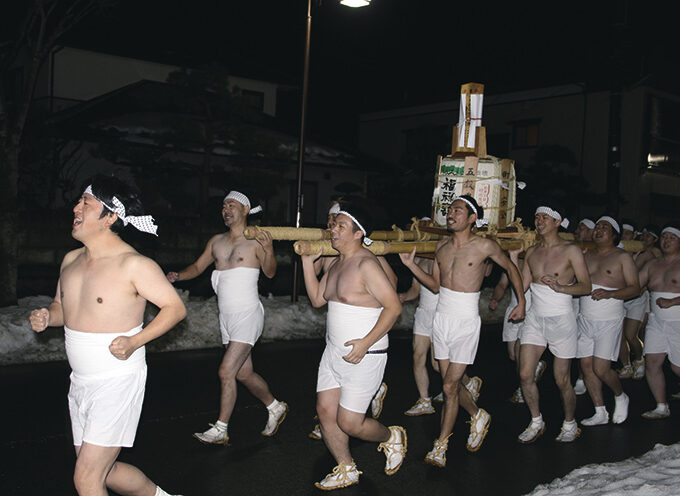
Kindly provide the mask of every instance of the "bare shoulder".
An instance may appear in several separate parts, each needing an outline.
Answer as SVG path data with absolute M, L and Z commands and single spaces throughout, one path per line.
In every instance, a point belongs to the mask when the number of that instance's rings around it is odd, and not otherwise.
M 121 255 L 121 265 L 124 270 L 131 271 L 136 271 L 160 268 L 156 262 L 152 259 L 139 253 L 136 250 L 132 249 L 122 254 Z
M 368 269 L 379 268 L 382 272 L 382 268 L 379 261 L 377 256 L 366 249 L 359 261 L 359 267 L 363 270 Z
M 64 257 L 62 263 L 62 267 L 70 264 L 75 260 L 84 252 L 85 248 L 86 247 L 82 247 L 68 252 Z
M 488 238 L 480 236 L 476 236 L 477 239 L 473 241 L 478 248 L 485 253 L 488 254 L 494 253 L 500 250 L 500 245 L 493 239 Z
M 569 241 L 565 241 L 563 245 L 563 249 L 566 254 L 571 257 L 575 257 L 582 258 L 583 254 L 581 247 L 577 244 L 573 242 Z

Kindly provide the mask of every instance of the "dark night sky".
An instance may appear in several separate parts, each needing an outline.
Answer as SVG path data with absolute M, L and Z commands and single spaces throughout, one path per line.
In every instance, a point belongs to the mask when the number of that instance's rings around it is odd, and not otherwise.
M 314 1 L 310 90 L 310 133 L 353 144 L 358 112 L 455 99 L 462 83 L 473 81 L 485 83 L 487 94 L 572 82 L 585 82 L 592 88 L 613 88 L 633 85 L 647 75 L 646 82 L 673 89 L 678 80 L 676 28 L 668 3 L 622 1 L 572 2 L 505 2 L 496 6 L 489 2 L 462 2 L 451 0 L 374 0 L 368 8 L 351 9 L 338 5 L 336 0 Z M 225 63 L 231 72 L 299 85 L 302 73 L 306 0 L 143 0 L 121 0 L 105 13 L 89 19 L 67 37 L 66 44 L 165 62 L 195 66 L 215 60 Z

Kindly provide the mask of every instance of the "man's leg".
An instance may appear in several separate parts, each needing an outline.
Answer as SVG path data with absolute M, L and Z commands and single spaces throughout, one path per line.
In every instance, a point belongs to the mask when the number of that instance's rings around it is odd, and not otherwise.
M 237 392 L 236 377 L 243 365 L 249 357 L 252 346 L 246 343 L 234 342 L 230 342 L 227 346 L 224 357 L 218 370 L 218 374 L 221 385 L 220 410 L 218 420 L 227 424 L 232 414 L 236 400 Z
M 537 418 L 540 414 L 539 401 L 539 394 L 535 378 L 535 373 L 536 367 L 546 347 L 530 344 L 524 344 L 520 346 L 519 363 L 520 384 L 522 389 L 523 396 L 533 418 Z
M 571 359 L 567 359 L 555 357 L 553 370 L 556 383 L 560 391 L 562 399 L 566 422 L 572 422 L 574 418 L 576 399 L 573 387 L 571 383 L 570 374 Z
M 272 395 L 266 382 L 261 376 L 254 371 L 251 354 L 249 349 L 246 360 L 238 371 L 236 379 L 240 382 L 257 398 L 266 406 L 270 405 L 275 399 L 273 395 Z M 232 345 L 239 344 L 244 345 L 243 343 L 232 343 Z
M 317 392 L 317 402 L 316 406 L 321 428 L 323 440 L 331 454 L 339 465 L 349 465 L 353 462 L 349 448 L 349 436 L 338 426 L 338 416 L 340 393 L 340 388 L 331 389 Z
M 74 483 L 79 496 L 103 496 L 108 494 L 107 487 L 122 495 L 147 496 L 155 496 L 157 486 L 151 481 L 138 469 L 132 465 L 115 461 L 120 451 L 120 447 L 102 447 L 83 442 L 82 446 L 76 448 L 77 459 L 74 474 Z
M 593 356 L 579 358 L 580 369 L 583 375 L 587 390 L 595 407 L 605 406 L 604 405 L 602 390 L 602 381 L 598 376 L 594 368 L 594 364 L 595 360 Z
M 364 414 L 348 410 L 338 405 L 337 418 L 337 424 L 343 432 L 349 436 L 367 441 L 378 442 L 384 442 L 389 439 L 390 433 L 389 429 L 376 420 L 368 417 Z
M 620 380 L 619 381 L 618 374 L 611 368 L 611 360 L 597 357 L 593 357 L 593 370 L 596 376 L 612 390 L 615 396 L 619 396 L 623 392 Z M 603 399 L 601 401 L 602 406 L 604 403 Z M 602 395 L 600 387 L 600 396 Z
M 447 360 L 439 360 L 440 364 L 440 370 L 446 371 L 442 376 L 443 381 L 444 401 L 442 410 L 441 425 L 439 440 L 442 441 L 446 440 L 452 432 L 459 409 L 461 380 L 467 367 L 467 364 L 452 363 Z
M 665 403 L 667 402 L 666 393 L 666 385 L 665 378 L 662 367 L 666 357 L 666 353 L 649 353 L 645 355 L 646 361 L 646 376 L 648 384 L 654 398 L 658 404 Z
M 430 339 L 426 336 L 415 334 L 413 336 L 413 369 L 414 377 L 419 395 L 420 398 L 429 398 L 429 377 L 426 364 L 428 350 L 430 349 Z

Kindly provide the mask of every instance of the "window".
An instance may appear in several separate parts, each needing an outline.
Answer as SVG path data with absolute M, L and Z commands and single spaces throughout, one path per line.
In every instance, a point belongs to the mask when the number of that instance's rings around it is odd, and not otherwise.
M 245 103 L 259 111 L 264 111 L 264 93 L 260 91 L 247 90 L 243 89 L 241 93 L 242 98 Z
M 513 124 L 513 136 L 512 138 L 513 148 L 530 148 L 537 147 L 539 143 L 539 120 L 526 120 L 522 121 L 515 121 Z

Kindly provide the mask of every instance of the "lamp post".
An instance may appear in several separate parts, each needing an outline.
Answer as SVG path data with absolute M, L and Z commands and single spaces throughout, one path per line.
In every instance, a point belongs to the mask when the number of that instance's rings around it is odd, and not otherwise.
M 312 0 L 308 0 L 306 22 L 306 31 L 304 61 L 302 94 L 301 103 L 301 115 L 299 141 L 297 178 L 296 211 L 295 223 L 296 229 L 300 227 L 303 204 L 303 183 L 304 161 L 306 112 L 308 91 L 310 48 L 311 40 L 311 16 Z M 293 278 L 292 301 L 296 303 L 298 290 L 298 261 L 295 257 L 293 267 Z M 340 0 L 339 4 L 349 7 L 357 8 L 369 5 L 371 0 Z

